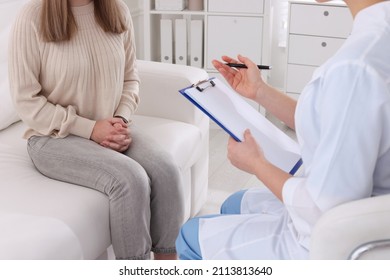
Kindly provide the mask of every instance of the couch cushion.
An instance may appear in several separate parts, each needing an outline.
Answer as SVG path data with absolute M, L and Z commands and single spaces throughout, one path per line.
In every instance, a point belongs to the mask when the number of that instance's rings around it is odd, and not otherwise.
M 0 213 L 1 236 L 0 243 L 0 260 L 35 259 L 58 259 L 63 260 L 65 259 L 74 260 L 83 258 L 83 253 L 78 239 L 66 224 L 60 220 L 54 218 L 20 214 L 4 214 Z
M 20 9 L 28 0 L 0 0 L 0 130 L 5 128 L 19 119 L 15 110 L 14 110 L 10 96 L 8 77 L 8 71 L 7 56 L 8 50 L 9 34 L 15 18 Z
M 144 130 L 144 132 L 153 138 L 165 149 L 172 155 L 180 168 L 185 170 L 191 167 L 200 157 L 200 147 L 199 143 L 202 139 L 201 131 L 198 127 L 182 122 L 159 118 L 137 115 L 132 118 L 134 123 Z

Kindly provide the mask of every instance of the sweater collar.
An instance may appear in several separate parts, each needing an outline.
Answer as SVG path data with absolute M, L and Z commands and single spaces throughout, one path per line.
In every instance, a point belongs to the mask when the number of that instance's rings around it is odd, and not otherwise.
M 88 4 L 83 6 L 71 7 L 72 11 L 72 13 L 76 16 L 80 15 L 84 15 L 94 13 L 94 1 L 92 1 Z

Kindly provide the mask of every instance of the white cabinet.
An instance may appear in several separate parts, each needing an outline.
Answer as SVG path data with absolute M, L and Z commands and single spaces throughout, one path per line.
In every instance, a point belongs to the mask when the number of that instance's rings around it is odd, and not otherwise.
M 328 4 L 325 3 L 319 4 L 314 1 L 290 1 L 290 25 L 290 33 L 297 34 L 304 34 L 308 35 L 332 37 L 346 38 L 350 34 L 352 18 L 349 9 L 342 3 L 334 4 L 338 1 Z
M 242 13 L 251 14 L 255 13 L 259 14 L 263 14 L 264 10 L 264 1 L 262 0 L 241 0 L 238 4 L 238 0 L 208 0 L 208 11 L 211 12 L 223 12 L 235 14 Z
M 339 49 L 351 32 L 352 26 L 352 17 L 348 8 L 342 1 L 334 1 L 327 3 L 318 3 L 315 1 L 289 1 L 289 24 L 286 81 L 286 92 L 292 96 L 297 98 L 317 67 L 324 63 L 328 59 Z
M 222 55 L 227 55 L 232 57 L 236 57 L 239 54 L 245 55 L 260 64 L 262 60 L 262 54 L 263 38 L 262 34 L 263 26 L 263 18 L 259 17 L 227 16 L 208 15 L 206 55 L 207 53 L 206 62 L 207 62 L 206 67 L 209 71 L 213 69 L 211 62 L 214 59 L 220 59 Z
M 288 62 L 292 64 L 300 64 L 314 66 L 318 66 L 322 64 L 330 57 L 341 47 L 345 40 L 345 39 L 325 37 L 310 36 L 290 34 L 289 39 L 289 51 Z
M 270 59 L 270 31 L 269 20 L 270 0 L 203 0 L 203 10 L 197 11 L 190 10 L 186 7 L 182 10 L 167 10 L 157 9 L 156 0 L 144 0 L 144 22 L 143 26 L 144 50 L 144 59 L 148 60 L 177 63 L 175 54 L 179 52 L 187 55 L 187 64 L 206 69 L 209 73 L 217 74 L 211 63 L 212 59 L 220 59 L 222 55 L 236 56 L 241 54 L 249 57 L 259 64 L 268 64 Z M 186 34 L 177 34 L 177 20 L 186 20 Z M 167 26 L 172 26 L 172 32 L 166 32 Z M 186 46 L 185 51 L 177 48 L 182 48 Z M 166 20 L 171 21 L 170 25 Z

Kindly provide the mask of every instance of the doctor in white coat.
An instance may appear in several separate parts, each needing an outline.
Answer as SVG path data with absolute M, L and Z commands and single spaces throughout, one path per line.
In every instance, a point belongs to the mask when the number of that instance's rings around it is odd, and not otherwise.
M 220 215 L 194 218 L 184 225 L 176 242 L 180 259 L 305 259 L 309 257 L 311 232 L 315 224 L 324 212 L 342 203 L 368 197 L 390 193 L 390 1 L 370 0 L 345 0 L 354 18 L 352 33 L 338 52 L 315 72 L 311 80 L 304 89 L 298 103 L 264 82 L 255 64 L 246 57 L 238 56 L 238 60 L 223 56 L 223 61 L 244 63 L 249 69 L 232 69 L 218 61 L 214 61 L 214 65 L 234 89 L 243 96 L 255 100 L 296 132 L 304 165 L 302 176 L 291 176 L 269 163 L 262 153 L 261 143 L 256 143 L 250 132 L 246 130 L 244 140 L 241 144 L 230 138 L 228 146 L 228 156 L 232 164 L 242 170 L 256 175 L 267 188 L 245 190 L 235 194 L 223 204 Z

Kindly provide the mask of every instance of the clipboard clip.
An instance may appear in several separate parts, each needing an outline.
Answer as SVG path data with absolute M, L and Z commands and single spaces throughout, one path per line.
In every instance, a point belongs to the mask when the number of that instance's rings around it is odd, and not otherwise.
M 215 83 L 213 80 L 202 80 L 195 84 L 193 84 L 193 88 L 194 86 L 198 91 L 202 92 L 208 88 L 213 87 L 215 87 L 216 84 Z

